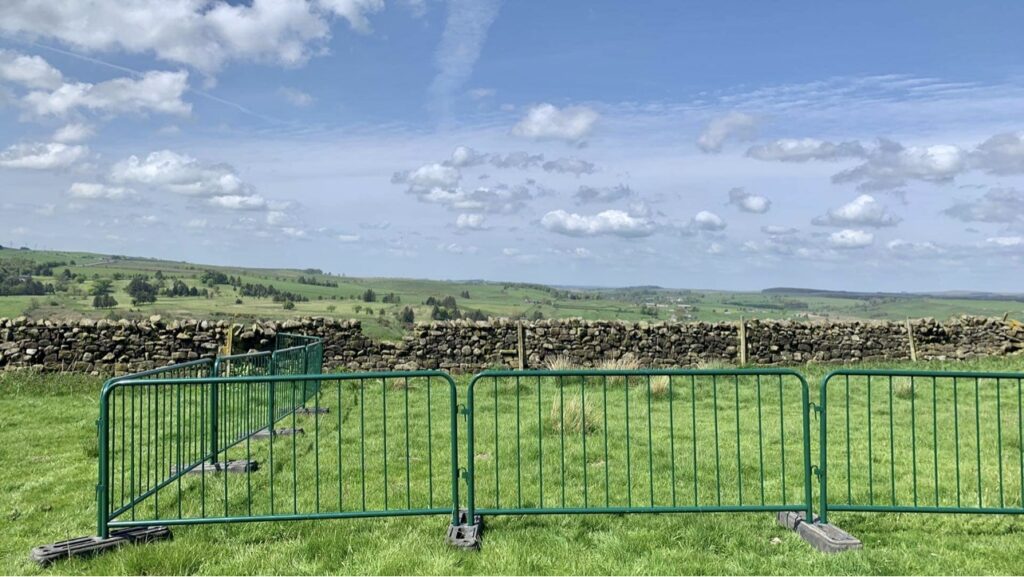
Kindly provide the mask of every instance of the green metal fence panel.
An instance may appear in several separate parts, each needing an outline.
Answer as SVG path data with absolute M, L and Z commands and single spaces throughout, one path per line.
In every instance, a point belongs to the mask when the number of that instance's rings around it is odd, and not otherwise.
M 488 371 L 474 376 L 467 391 L 467 515 L 617 513 L 728 511 L 811 511 L 810 432 L 807 383 L 798 372 L 783 369 L 745 370 L 648 370 Z
M 216 358 L 214 376 L 221 377 L 256 376 L 268 376 L 272 374 L 272 359 L 273 351 L 251 353 L 222 356 Z
M 448 374 L 432 371 L 409 372 L 289 375 L 212 378 L 122 380 L 105 385 L 100 402 L 100 435 L 99 532 L 102 537 L 113 527 L 441 514 L 457 517 L 458 483 L 456 386 Z M 226 461 L 260 462 L 258 470 L 247 467 L 240 475 L 209 471 L 203 464 L 217 453 Z M 209 404 L 213 388 L 219 389 L 220 445 L 211 449 L 208 436 L 212 427 Z M 275 405 L 287 401 L 293 409 L 310 383 L 321 384 L 308 399 L 313 410 L 299 416 L 294 410 L 283 416 Z M 283 419 L 292 428 L 304 433 L 255 439 L 253 433 Z
M 141 502 L 154 495 L 169 482 L 163 464 L 168 460 L 167 446 L 150 447 L 149 443 L 163 426 L 166 433 L 167 422 L 156 418 L 160 411 L 169 411 L 178 416 L 179 436 L 186 434 L 193 439 L 206 439 L 206 432 L 195 418 L 208 404 L 208 399 L 191 389 L 183 391 L 174 399 L 167 399 L 143 387 L 126 388 L 116 386 L 122 382 L 140 382 L 164 379 L 180 379 L 208 377 L 214 370 L 214 359 L 203 359 L 112 378 L 105 383 L 103 391 L 117 391 L 102 399 L 100 418 L 97 423 L 100 448 L 98 502 L 104 502 L 111 512 L 118 514 L 132 509 Z M 186 443 L 177 447 L 176 462 L 192 468 L 203 461 L 205 447 L 196 443 Z
M 1023 373 L 875 370 L 843 370 L 834 371 L 823 378 L 820 390 L 820 516 L 825 523 L 831 511 L 869 511 L 953 513 L 1024 513 L 1024 397 L 1022 393 Z
M 275 350 L 278 350 L 302 346 L 312 345 L 321 342 L 321 337 L 290 333 L 277 333 L 275 337 Z

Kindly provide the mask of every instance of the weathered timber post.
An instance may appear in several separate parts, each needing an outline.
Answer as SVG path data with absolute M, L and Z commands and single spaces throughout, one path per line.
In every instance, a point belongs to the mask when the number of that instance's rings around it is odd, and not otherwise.
M 525 332 L 522 321 L 517 321 L 517 342 L 518 364 L 518 370 L 524 370 L 525 368 Z
M 912 325 L 911 321 L 908 317 L 906 320 L 906 327 L 909 344 L 911 360 L 915 362 L 918 360 L 917 355 L 916 346 L 914 338 Z
M 739 364 L 742 366 L 748 364 L 748 356 L 745 319 L 741 316 L 738 327 L 739 347 Z

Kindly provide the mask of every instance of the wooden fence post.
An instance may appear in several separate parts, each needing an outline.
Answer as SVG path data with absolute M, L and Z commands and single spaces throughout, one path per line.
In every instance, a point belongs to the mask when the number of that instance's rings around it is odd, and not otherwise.
M 913 362 L 917 362 L 917 355 L 916 346 L 914 338 L 912 325 L 911 321 L 908 317 L 906 320 L 906 327 L 910 350 L 910 355 Z
M 525 370 L 525 347 L 524 343 L 525 339 L 525 333 L 522 321 L 517 321 L 517 342 L 518 364 L 518 370 Z
M 746 333 L 745 319 L 741 316 L 740 319 L 738 328 L 739 344 L 739 361 L 741 366 L 748 364 L 748 357 Z

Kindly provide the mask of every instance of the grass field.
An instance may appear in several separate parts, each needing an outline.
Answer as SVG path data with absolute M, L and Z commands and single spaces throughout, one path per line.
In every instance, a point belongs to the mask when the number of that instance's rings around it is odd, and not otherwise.
M 489 516 L 480 552 L 453 551 L 442 542 L 448 520 L 444 515 L 374 520 L 357 519 L 178 527 L 173 541 L 127 548 L 95 558 L 61 562 L 48 571 L 73 574 L 479 573 L 748 574 L 1018 574 L 1024 571 L 1024 519 L 1015 516 L 834 513 L 832 521 L 862 539 L 866 549 L 833 556 L 818 554 L 794 534 L 777 527 L 771 513 L 647 515 Z M 476 459 L 479 507 L 538 504 L 541 493 L 535 463 L 544 454 L 546 505 L 559 506 L 564 485 L 566 505 L 579 504 L 585 486 L 593 502 L 648 504 L 649 494 L 660 504 L 677 492 L 680 504 L 691 498 L 694 475 L 700 503 L 715 501 L 715 456 L 704 449 L 719 426 L 722 502 L 734 502 L 741 484 L 749 500 L 759 501 L 757 446 L 746 433 L 737 445 L 737 431 L 763 423 L 766 441 L 785 429 L 785 440 L 764 442 L 765 502 L 800 500 L 799 418 L 778 421 L 777 396 L 766 387 L 762 416 L 745 381 L 738 396 L 728 380 L 714 399 L 704 386 L 691 393 L 685 382 L 674 383 L 672 402 L 663 390 L 652 395 L 648 413 L 646 384 L 610 383 L 607 406 L 592 383 L 565 382 L 562 389 L 547 381 L 538 397 L 532 381 L 516 387 L 508 380 L 478 385 Z M 296 416 L 296 425 L 316 434 L 275 440 L 276 465 L 250 475 L 257 512 L 270 506 L 267 489 L 270 469 L 277 474 L 276 510 L 312 511 L 316 506 L 314 487 L 321 480 L 321 510 L 336 510 L 340 480 L 345 510 L 358 509 L 365 477 L 367 508 L 382 507 L 386 485 L 392 506 L 447 506 L 447 399 L 435 381 L 430 407 L 434 428 L 426 433 L 425 387 L 419 383 L 358 388 L 325 381 L 319 403 L 332 409 L 328 416 Z M 74 375 L 52 376 L 7 373 L 0 376 L 0 426 L 8 441 L 1 447 L 0 494 L 4 495 L 5 530 L 0 536 L 0 572 L 45 573 L 26 559 L 31 546 L 95 531 L 95 427 L 98 380 Z M 996 494 L 993 446 L 984 443 L 984 466 L 973 470 L 965 457 L 963 493 L 965 500 L 976 488 L 967 481 L 982 473 L 986 500 L 1003 497 L 1008 506 L 1019 506 L 1017 401 L 1015 386 L 1002 391 L 1001 419 L 994 418 L 990 392 L 983 390 L 976 406 L 972 390 L 958 405 L 972 427 L 977 406 L 981 436 L 962 431 L 960 450 L 973 457 L 978 438 L 988 439 L 1002 425 L 1006 496 Z M 905 424 L 909 402 L 922 423 L 930 423 L 931 389 L 907 392 L 900 382 L 890 410 L 886 394 L 872 400 L 878 446 L 868 459 L 863 439 L 853 441 L 852 472 L 860 487 L 870 462 L 880 495 L 896 479 L 900 499 L 909 499 L 906 461 L 888 459 L 888 414 Z M 216 512 L 227 504 L 234 515 L 246 505 L 243 477 L 231 478 L 226 503 L 221 490 L 225 477 L 209 478 L 207 507 Z M 943 500 L 954 496 L 950 462 L 929 460 L 931 431 L 925 426 L 916 463 L 929 474 L 938 463 Z M 1021 371 L 1020 357 L 955 364 L 922 363 L 899 368 Z M 185 517 L 197 513 L 200 479 L 190 478 L 182 499 Z M 345 450 L 356 447 L 362 421 L 368 460 L 362 467 L 354 450 L 338 458 L 338 418 Z M 230 458 L 249 456 L 266 463 L 268 444 L 236 447 Z M 385 422 L 390 436 L 390 479 L 385 485 L 380 458 Z M 694 433 L 682 426 L 671 437 L 666 428 L 669 407 L 675 408 L 674 422 L 691 424 L 687 411 L 694 410 Z M 829 366 L 802 367 L 816 399 L 816 384 Z M 859 427 L 867 408 L 866 398 L 854 394 L 851 415 Z M 942 427 L 933 438 L 944 455 L 951 447 L 949 429 Z M 518 426 L 522 439 L 523 468 L 517 471 L 513 430 Z M 833 491 L 845 484 L 846 467 L 833 465 Z M 160 496 L 164 516 L 177 507 L 177 494 Z M 785 445 L 787 490 L 782 492 L 778 466 Z M 679 476 L 648 475 L 648 466 L 662 473 L 674 459 Z M 696 438 L 702 452 L 692 462 L 683 450 Z M 787 415 L 799 402 L 787 389 L 783 412 Z M 830 436 L 844 431 L 842 419 L 830 425 Z M 633 409 L 630 417 L 620 411 L 628 397 Z M 139 509 L 139 517 L 154 513 L 151 503 Z M 460 402 L 464 402 L 465 378 L 459 378 Z M 572 403 L 574 395 L 587 395 L 579 406 Z M 907 449 L 902 440 L 895 445 L 901 456 Z M 922 501 L 933 488 L 922 484 Z M 935 403 L 949 406 L 944 392 Z M 624 455 L 627 437 L 634 453 Z M 564 469 L 566 484 L 554 481 Z M 668 452 L 673 439 L 680 454 Z
M 433 306 L 425 304 L 428 298 L 454 297 L 462 315 L 476 310 L 486 316 L 516 318 L 561 318 L 576 317 L 590 320 L 665 321 L 736 321 L 742 316 L 749 319 L 890 319 L 933 317 L 943 319 L 964 314 L 1024 319 L 1024 301 L 995 298 L 959 298 L 916 295 L 816 295 L 645 288 L 598 289 L 594 288 L 561 288 L 515 283 L 377 278 L 360 278 L 289 269 L 251 269 L 70 252 L 14 250 L 0 250 L 0 264 L 20 259 L 38 263 L 57 263 L 50 276 L 35 276 L 40 282 L 56 285 L 56 293 L 36 296 L 0 296 L 0 317 L 26 315 L 36 318 L 119 317 L 145 318 L 156 313 L 167 318 L 222 319 L 241 322 L 257 319 L 286 319 L 301 316 L 324 316 L 361 320 L 365 332 L 372 337 L 391 340 L 399 339 L 406 329 L 396 316 L 405 306 L 413 309 L 416 320 L 430 320 Z M 125 290 L 132 276 L 145 274 L 152 280 L 160 272 L 164 289 L 178 279 L 191 287 L 208 289 L 209 297 L 158 297 L 155 303 L 134 305 Z M 205 271 L 217 271 L 237 278 L 239 283 L 264 285 L 304 297 L 288 309 L 274 299 L 243 296 L 238 287 L 227 284 L 203 285 L 199 279 Z M 107 309 L 93 309 L 91 291 L 98 280 L 112 280 L 117 307 Z M 374 302 L 363 302 L 362 297 L 369 288 L 378 296 Z M 382 297 L 393 292 L 401 302 L 382 303 Z M 62 282 L 57 278 L 66 269 L 74 280 Z M 319 284 L 300 283 L 311 278 Z

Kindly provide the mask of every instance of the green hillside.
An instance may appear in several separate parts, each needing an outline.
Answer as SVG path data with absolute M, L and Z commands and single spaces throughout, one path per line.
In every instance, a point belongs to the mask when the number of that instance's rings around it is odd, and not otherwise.
M 867 294 L 834 294 L 811 291 L 728 292 L 641 287 L 612 289 L 554 287 L 530 284 L 472 281 L 446 281 L 388 278 L 357 278 L 311 270 L 238 268 L 86 253 L 1 249 L 0 254 L 0 317 L 66 318 L 83 317 L 133 318 L 158 314 L 168 318 L 194 317 L 237 321 L 292 318 L 298 316 L 329 316 L 360 319 L 367 334 L 384 339 L 399 339 L 411 318 L 417 321 L 434 319 L 504 317 L 533 319 L 578 317 L 586 319 L 705 321 L 737 320 L 741 318 L 788 319 L 894 319 L 926 317 L 946 318 L 963 314 L 1024 318 L 1024 303 L 1017 297 Z M 97 302 L 97 292 L 108 292 L 113 301 Z M 155 300 L 132 298 L 148 292 Z

